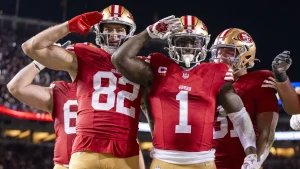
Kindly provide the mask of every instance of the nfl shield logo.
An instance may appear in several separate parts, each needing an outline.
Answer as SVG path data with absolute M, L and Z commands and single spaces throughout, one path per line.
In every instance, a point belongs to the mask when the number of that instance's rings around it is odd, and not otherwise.
M 161 167 L 160 166 L 156 166 L 155 169 L 161 169 Z
M 189 74 L 185 72 L 185 74 L 184 72 L 182 76 L 185 80 L 186 79 L 189 77 Z

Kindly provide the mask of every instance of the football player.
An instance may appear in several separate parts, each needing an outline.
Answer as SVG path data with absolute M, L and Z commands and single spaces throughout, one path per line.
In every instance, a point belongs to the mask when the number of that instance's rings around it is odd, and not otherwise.
M 64 169 L 68 168 L 71 155 L 72 145 L 76 130 L 75 127 L 76 124 L 77 110 L 76 89 L 74 84 L 63 81 L 55 81 L 51 83 L 50 87 L 45 87 L 37 85 L 31 84 L 37 74 L 45 68 L 45 67 L 36 61 L 34 61 L 28 65 L 18 72 L 14 77 L 7 85 L 9 92 L 15 97 L 24 103 L 28 105 L 45 111 L 51 114 L 54 122 L 54 128 L 56 135 L 55 145 L 54 150 L 54 169 Z
M 292 59 L 290 57 L 290 51 L 285 51 L 275 57 L 272 63 L 272 69 L 274 73 L 276 81 L 278 93 L 282 103 L 284 109 L 288 114 L 293 115 L 300 114 L 300 103 L 299 96 L 295 90 L 292 86 L 286 72 L 289 68 L 292 63 Z
M 300 130 L 300 91 L 293 88 L 287 75 L 286 72 L 288 70 L 292 63 L 292 59 L 290 57 L 290 51 L 285 51 L 275 57 L 272 63 L 272 69 L 275 75 L 278 93 L 282 103 L 284 109 L 288 114 L 292 116 L 290 120 L 290 125 L 292 129 L 296 130 Z
M 116 69 L 111 62 L 111 56 L 120 45 L 126 40 L 132 36 L 136 28 L 132 15 L 127 9 L 119 5 L 112 5 L 99 12 L 91 12 L 82 14 L 75 17 L 68 21 L 45 30 L 28 40 L 22 44 L 23 51 L 30 57 L 51 69 L 67 71 L 71 76 L 73 82 L 77 88 L 78 110 L 76 133 L 72 149 L 72 154 L 69 166 L 73 169 L 89 168 L 126 169 L 139 167 L 139 146 L 136 139 L 137 138 L 139 114 L 140 110 L 140 99 L 142 92 L 142 87 L 124 78 Z M 70 33 L 88 34 L 94 25 L 96 36 L 96 43 L 101 47 L 99 48 L 89 43 L 85 43 L 75 44 L 67 48 L 67 50 L 54 46 L 52 44 Z
M 163 19 L 150 26 L 144 31 L 125 42 L 112 56 L 112 62 L 126 78 L 145 87 L 151 87 L 148 97 L 150 102 L 150 106 L 154 120 L 153 143 L 153 149 L 150 155 L 154 158 L 151 165 L 150 169 L 184 168 L 211 169 L 215 169 L 214 158 L 214 150 L 212 150 L 214 113 L 217 100 L 227 111 L 230 118 L 238 129 L 238 133 L 243 143 L 247 155 L 244 166 L 252 169 L 256 168 L 257 158 L 255 141 L 255 135 L 250 118 L 244 107 L 240 97 L 236 94 L 232 85 L 229 81 L 233 80 L 232 70 L 224 63 L 215 64 L 209 63 L 199 63 L 205 59 L 207 51 L 206 51 L 209 40 L 207 29 L 203 22 L 194 16 L 187 15 L 180 18 L 172 16 Z M 143 61 L 135 56 L 141 49 L 151 38 L 155 38 L 168 39 L 169 47 L 169 57 L 159 53 L 152 53 Z
M 242 100 L 248 113 L 250 115 L 257 138 L 257 142 L 256 144 L 258 156 L 260 156 L 260 160 L 259 165 L 262 165 L 263 162 L 267 157 L 274 140 L 275 129 L 278 121 L 278 103 L 276 95 L 276 85 L 273 79 L 274 77 L 270 71 L 266 70 L 261 70 L 247 73 L 247 69 L 253 67 L 255 59 L 256 49 L 255 43 L 249 34 L 243 30 L 236 28 L 231 28 L 223 31 L 218 35 L 211 49 L 211 60 L 217 63 L 223 62 L 229 65 L 233 70 L 235 83 L 233 83 L 235 90 Z M 219 106 L 216 115 L 214 130 L 214 148 L 216 149 L 215 162 L 218 169 L 239 169 L 242 164 L 245 157 L 244 149 L 240 141 L 235 127 L 229 119 L 221 106 Z

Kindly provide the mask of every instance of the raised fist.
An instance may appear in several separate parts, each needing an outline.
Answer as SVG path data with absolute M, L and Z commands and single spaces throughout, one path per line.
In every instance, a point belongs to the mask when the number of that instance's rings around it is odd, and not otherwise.
M 275 78 L 277 82 L 283 82 L 287 80 L 287 77 L 286 72 L 292 63 L 292 59 L 290 57 L 290 51 L 284 51 L 275 57 L 272 63 L 272 69 L 275 75 Z

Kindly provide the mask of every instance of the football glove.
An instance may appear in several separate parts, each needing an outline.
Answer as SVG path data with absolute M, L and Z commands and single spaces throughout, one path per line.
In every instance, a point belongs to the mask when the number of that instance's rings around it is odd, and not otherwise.
M 93 26 L 101 21 L 103 17 L 102 13 L 97 11 L 93 11 L 95 12 L 90 12 L 79 15 L 75 17 L 68 21 L 69 29 L 70 32 L 72 32 L 80 34 L 86 34 L 90 32 Z
M 276 81 L 279 82 L 283 82 L 287 80 L 287 77 L 286 72 L 289 68 L 292 63 L 292 59 L 290 57 L 290 51 L 284 51 L 275 57 L 272 63 L 272 69 L 274 73 Z
M 175 18 L 175 16 L 173 15 L 168 17 L 167 17 L 160 20 L 152 25 L 148 26 L 147 29 L 146 29 L 150 37 L 154 39 L 154 38 L 165 39 L 172 33 L 177 32 L 182 26 L 181 21 L 180 23 L 180 18 Z
M 244 161 L 242 166 L 241 169 L 259 169 L 260 167 L 257 160 L 257 155 L 255 154 L 250 154 L 244 158 Z

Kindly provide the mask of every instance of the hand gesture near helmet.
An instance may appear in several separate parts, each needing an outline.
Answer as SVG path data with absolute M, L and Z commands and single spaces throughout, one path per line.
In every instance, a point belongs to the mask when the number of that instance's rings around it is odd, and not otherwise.
M 175 18 L 174 14 L 158 21 L 152 25 L 148 26 L 147 29 L 146 29 L 150 37 L 154 39 L 155 38 L 165 39 L 172 33 L 176 32 L 181 29 L 182 25 L 180 21 L 180 18 Z
M 22 44 L 22 48 L 25 54 L 35 60 L 42 64 L 51 69 L 67 71 L 74 79 L 77 72 L 77 57 L 75 53 L 66 50 L 53 44 L 56 43 L 60 39 L 72 32 L 80 34 L 87 34 L 91 30 L 93 26 L 101 21 L 103 17 L 102 13 L 97 11 L 93 11 L 95 12 L 90 12 L 79 15 L 75 17 L 70 20 L 54 26 L 47 29 L 39 33 L 28 40 Z
M 292 59 L 290 57 L 290 51 L 284 51 L 275 57 L 272 63 L 272 69 L 275 75 L 275 78 L 277 82 L 283 82 L 287 80 L 287 77 L 286 72 L 292 63 Z
M 72 32 L 80 34 L 85 34 L 89 33 L 93 26 L 101 21 L 103 17 L 102 13 L 97 11 L 93 11 L 95 12 L 90 12 L 79 15 L 75 17 L 68 21 L 69 29 L 70 32 Z

